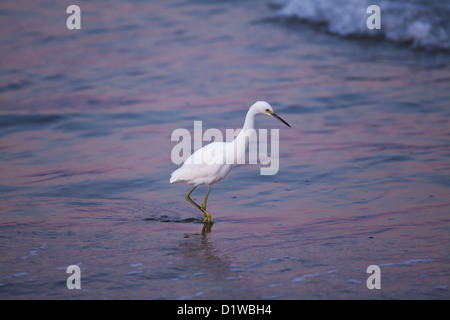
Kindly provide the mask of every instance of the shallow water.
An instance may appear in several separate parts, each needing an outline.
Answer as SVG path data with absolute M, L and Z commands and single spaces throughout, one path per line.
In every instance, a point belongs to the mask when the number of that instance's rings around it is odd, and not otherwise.
M 258 0 L 231 4 L 225 1 L 207 2 L 181 0 L 124 3 L 118 1 L 82 2 L 82 31 L 70 31 L 65 28 L 67 2 L 20 3 L 11 1 L 0 4 L 0 173 L 0 298 L 5 299 L 339 299 L 449 299 L 450 117 L 449 55 L 446 51 L 427 52 L 377 39 L 335 37 L 304 23 L 274 19 L 274 11 Z M 193 131 L 193 120 L 203 120 L 203 128 L 240 128 L 248 107 L 256 100 L 267 100 L 292 126 L 291 130 L 262 115 L 255 120 L 258 128 L 280 128 L 280 170 L 275 176 L 261 176 L 257 164 L 235 167 L 228 177 L 213 187 L 207 206 L 215 222 L 210 230 L 203 230 L 200 213 L 184 200 L 187 185 L 169 185 L 170 174 L 176 167 L 169 156 L 176 142 L 169 141 L 172 131 L 180 127 Z M 66 289 L 66 267 L 77 263 L 81 269 L 81 290 Z M 368 290 L 366 268 L 373 264 L 381 266 L 381 290 Z M 206 188 L 199 186 L 192 196 L 200 202 Z

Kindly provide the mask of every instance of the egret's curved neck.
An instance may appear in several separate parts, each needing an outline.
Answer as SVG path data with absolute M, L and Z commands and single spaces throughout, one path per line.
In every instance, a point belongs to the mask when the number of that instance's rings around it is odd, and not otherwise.
M 245 131 L 249 129 L 254 129 L 254 121 L 255 113 L 251 108 L 247 113 L 244 124 L 242 130 L 243 131 Z
M 232 154 L 236 156 L 234 158 L 237 163 L 244 163 L 240 162 L 245 156 L 246 150 L 249 143 L 250 138 L 254 135 L 254 118 L 256 114 L 254 110 L 250 109 L 247 113 L 244 124 L 240 132 L 236 137 L 231 143 L 230 147 L 234 150 Z

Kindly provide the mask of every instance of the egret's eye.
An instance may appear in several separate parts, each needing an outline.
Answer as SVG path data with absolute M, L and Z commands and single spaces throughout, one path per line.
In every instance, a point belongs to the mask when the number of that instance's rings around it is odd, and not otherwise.
M 268 112 L 271 110 L 267 109 L 264 111 Z

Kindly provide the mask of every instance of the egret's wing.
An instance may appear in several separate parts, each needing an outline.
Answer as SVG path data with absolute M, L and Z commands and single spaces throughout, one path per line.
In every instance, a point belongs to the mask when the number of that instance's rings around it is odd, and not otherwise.
M 172 183 L 185 181 L 189 183 L 193 183 L 196 181 L 203 183 L 205 181 L 218 175 L 221 169 L 225 164 L 224 155 L 225 143 L 221 142 L 213 142 L 198 150 L 187 159 L 184 162 L 183 166 L 172 173 L 170 181 Z
M 224 155 L 225 153 L 226 143 L 222 142 L 213 142 L 199 149 L 195 152 L 188 158 L 184 162 L 184 164 L 204 164 L 202 165 L 211 164 L 225 164 L 225 159 Z

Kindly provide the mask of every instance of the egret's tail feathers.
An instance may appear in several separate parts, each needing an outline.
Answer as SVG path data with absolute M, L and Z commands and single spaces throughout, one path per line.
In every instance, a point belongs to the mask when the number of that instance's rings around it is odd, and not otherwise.
M 170 183 L 172 184 L 178 182 L 182 182 L 180 181 L 179 180 L 180 170 L 181 168 L 178 169 L 171 173 Z

